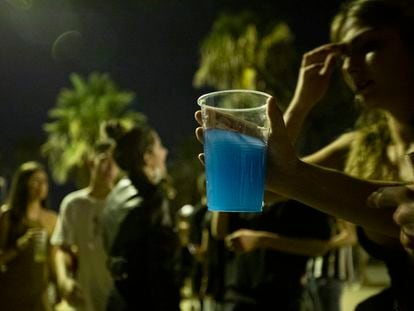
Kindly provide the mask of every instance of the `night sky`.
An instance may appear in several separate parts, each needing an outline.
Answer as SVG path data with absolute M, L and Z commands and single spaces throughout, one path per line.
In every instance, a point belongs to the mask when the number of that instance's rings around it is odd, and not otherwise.
M 275 14 L 288 21 L 295 34 L 298 47 L 307 49 L 327 41 L 328 23 L 340 1 L 263 1 L 187 0 L 101 1 L 33 0 L 33 5 L 28 11 L 18 7 L 24 0 L 0 1 L 0 119 L 0 175 L 9 175 L 22 159 L 16 155 L 16 150 L 31 149 L 27 146 L 44 143 L 45 137 L 41 125 L 47 121 L 47 111 L 54 105 L 57 94 L 62 87 L 69 86 L 68 75 L 74 71 L 85 75 L 93 71 L 109 72 L 120 88 L 134 91 L 136 95 L 134 108 L 146 114 L 151 124 L 157 129 L 168 148 L 172 151 L 184 138 L 192 136 L 195 125 L 193 114 L 197 108 L 196 99 L 204 90 L 195 90 L 192 85 L 192 79 L 198 65 L 199 57 L 198 50 L 201 39 L 207 34 L 216 15 L 221 9 L 238 10 L 249 7 L 269 15 Z M 58 47 L 62 51 L 78 56 L 71 61 L 57 60 L 52 57 L 52 48 L 58 37 L 68 31 L 78 31 L 82 36 L 82 45 L 77 49 L 71 44 L 61 43 Z
M 198 41 L 207 33 L 212 17 L 211 5 L 198 1 L 167 2 L 162 5 L 135 5 L 133 9 L 109 6 L 105 8 L 93 7 L 74 7 L 61 1 L 56 1 L 62 5 L 48 5 L 43 1 L 45 5 L 22 11 L 2 2 L 0 33 L 2 43 L 0 64 L 1 68 L 1 75 L 0 131 L 3 143 L 0 147 L 3 162 L 10 162 L 5 151 L 31 136 L 30 141 L 43 141 L 42 124 L 47 121 L 47 111 L 54 105 L 57 94 L 62 87 L 69 85 L 68 77 L 70 72 L 76 71 L 85 74 L 94 71 L 109 72 L 120 88 L 132 90 L 137 94 L 134 108 L 145 113 L 154 127 L 158 129 L 166 142 L 170 146 L 191 132 L 194 126 L 193 113 L 196 108 L 194 99 L 201 93 L 192 88 L 192 77 L 198 65 Z M 74 30 L 82 34 L 81 55 L 70 62 L 55 60 L 52 56 L 52 46 L 61 33 Z M 71 45 L 63 40 L 61 49 L 70 50 Z M 176 122 L 175 117 L 185 122 Z

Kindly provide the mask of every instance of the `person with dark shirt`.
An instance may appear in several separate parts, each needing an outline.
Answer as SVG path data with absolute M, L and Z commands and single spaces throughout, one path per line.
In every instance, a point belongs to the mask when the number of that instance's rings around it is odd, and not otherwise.
M 118 166 L 127 173 L 129 179 L 122 179 L 108 196 L 102 219 L 105 244 L 108 251 L 109 261 L 108 265 L 115 282 L 116 289 L 126 304 L 125 310 L 179 310 L 180 297 L 178 275 L 176 266 L 178 250 L 178 239 L 173 227 L 173 218 L 168 205 L 168 190 L 165 180 L 167 172 L 166 163 L 167 152 L 155 130 L 146 125 L 142 125 L 126 130 L 117 123 L 107 123 L 106 128 L 107 135 L 114 139 L 116 143 L 113 156 Z M 109 304 L 113 309 L 113 303 L 118 301 L 114 297 Z
M 327 219 L 327 215 L 313 210 L 296 201 L 287 201 L 266 206 L 262 213 L 215 213 L 213 225 L 215 236 L 224 239 L 229 251 L 229 256 L 227 257 L 224 302 L 224 310 L 274 310 L 275 308 L 288 311 L 301 310 L 302 298 L 304 286 L 303 279 L 305 275 L 307 262 L 310 257 L 325 254 L 327 250 L 331 248 L 331 231 Z

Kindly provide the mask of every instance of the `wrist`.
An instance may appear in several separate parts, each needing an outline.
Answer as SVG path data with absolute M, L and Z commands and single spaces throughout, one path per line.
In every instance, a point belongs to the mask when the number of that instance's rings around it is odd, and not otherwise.
M 289 106 L 287 107 L 286 112 L 290 112 L 293 111 L 307 114 L 315 104 L 316 103 L 314 103 L 308 99 L 298 96 L 294 96 L 290 102 Z
M 272 234 L 264 234 L 260 235 L 259 243 L 259 248 L 266 249 L 272 249 L 275 241 L 278 237 L 278 234 L 274 234 L 276 233 Z
M 303 175 L 303 168 L 306 164 L 296 157 L 295 157 L 290 160 L 283 163 L 280 168 L 276 168 L 277 174 L 272 173 L 271 169 L 266 176 L 266 180 L 267 190 L 277 193 L 286 197 L 291 197 L 291 192 L 296 189 L 296 185 L 298 182 L 298 178 Z

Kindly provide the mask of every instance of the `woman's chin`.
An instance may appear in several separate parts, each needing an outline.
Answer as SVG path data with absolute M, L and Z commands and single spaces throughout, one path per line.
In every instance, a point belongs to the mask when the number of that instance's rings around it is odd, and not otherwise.
M 371 96 L 368 94 L 366 95 L 359 94 L 355 95 L 355 102 L 363 107 L 368 109 L 383 108 L 379 99 L 377 99 L 373 96 Z

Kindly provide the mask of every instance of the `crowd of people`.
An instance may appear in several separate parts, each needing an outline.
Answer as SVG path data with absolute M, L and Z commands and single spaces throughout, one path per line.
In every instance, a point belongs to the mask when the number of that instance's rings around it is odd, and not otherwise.
M 185 282 L 190 279 L 192 296 L 198 300 L 194 310 L 228 311 L 233 310 L 339 311 L 344 278 L 338 268 L 338 251 L 359 242 L 369 254 L 385 262 L 391 281 L 390 287 L 360 303 L 356 311 L 376 310 L 414 310 L 411 284 L 414 279 L 414 173 L 413 161 L 414 141 L 412 90 L 414 83 L 414 5 L 408 0 L 351 0 L 345 3 L 331 24 L 331 42 L 304 54 L 294 95 L 283 115 L 272 97 L 268 103 L 267 113 L 271 125 L 267 156 L 266 201 L 262 213 L 226 213 L 208 211 L 204 176 L 199 177 L 198 187 L 201 199 L 192 211 L 173 211 L 170 202 L 174 193 L 166 163 L 168 152 L 156 130 L 145 123 L 126 128 L 118 121 L 108 121 L 104 126 L 104 137 L 96 143 L 88 159 L 90 178 L 88 187 L 68 194 L 62 201 L 58 213 L 48 207 L 48 170 L 37 162 L 23 162 L 16 171 L 0 211 L 0 298 L 2 310 L 82 310 L 89 311 L 112 310 L 180 310 Z M 362 110 L 355 127 L 312 155 L 299 157 L 295 147 L 303 125 L 313 107 L 324 97 L 337 64 Z M 315 297 L 308 293 L 312 279 L 308 266 L 316 257 L 323 258 L 323 267 Z M 240 121 L 222 114 L 223 126 L 236 131 Z M 196 137 L 203 142 L 202 127 L 196 129 Z M 194 117 L 201 124 L 201 114 L 199 110 Z

